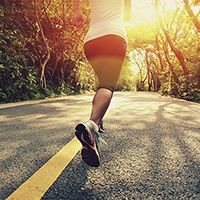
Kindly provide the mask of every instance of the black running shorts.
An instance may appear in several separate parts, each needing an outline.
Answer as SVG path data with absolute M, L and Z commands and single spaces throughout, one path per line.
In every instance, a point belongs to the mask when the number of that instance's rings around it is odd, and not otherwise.
M 94 39 L 89 41 L 84 44 L 84 50 L 86 57 L 92 66 L 95 72 L 99 79 L 99 88 L 106 88 L 112 91 L 113 92 L 119 78 L 121 69 L 126 53 L 127 48 L 127 44 L 124 38 L 121 37 L 116 35 L 107 35 L 102 37 Z

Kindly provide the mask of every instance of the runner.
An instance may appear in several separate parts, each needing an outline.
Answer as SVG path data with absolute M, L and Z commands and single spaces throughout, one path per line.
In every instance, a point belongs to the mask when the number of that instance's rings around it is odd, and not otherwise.
M 99 79 L 99 86 L 98 90 L 94 96 L 90 120 L 85 123 L 81 123 L 77 125 L 75 134 L 83 146 L 82 153 L 82 158 L 89 166 L 98 167 L 100 164 L 100 160 L 98 142 L 99 135 L 98 134 L 99 126 L 107 110 L 113 95 L 114 90 L 120 74 L 127 48 L 127 42 L 124 24 L 124 16 L 127 15 L 125 20 L 129 21 L 131 13 L 131 0 L 89 0 L 91 12 L 91 22 L 90 27 L 85 39 L 84 48 L 85 55 Z M 74 0 L 74 24 L 79 28 L 83 28 L 84 24 L 84 21 L 80 6 L 80 0 Z

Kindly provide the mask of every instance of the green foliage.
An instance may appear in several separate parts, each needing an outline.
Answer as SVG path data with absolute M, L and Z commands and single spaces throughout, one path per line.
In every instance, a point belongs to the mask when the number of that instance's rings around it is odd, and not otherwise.
M 0 55 L 1 55 L 0 68 L 0 78 L 1 76 L 0 83 L 1 86 L 0 91 L 0 102 L 9 102 L 25 100 L 34 99 L 39 89 L 37 86 L 36 76 L 36 72 L 34 68 L 34 67 L 23 66 L 18 63 L 16 58 L 9 55 L 1 52 Z
M 83 92 L 85 90 L 89 91 L 93 91 L 97 89 L 98 85 L 98 80 L 92 68 L 89 64 L 88 62 L 79 62 L 78 69 L 79 67 L 79 71 L 78 78 L 79 86 Z
M 91 67 L 84 56 L 83 49 L 83 41 L 89 27 L 90 19 L 90 13 L 88 1 L 81 1 L 82 9 L 85 21 L 85 25 L 84 29 L 76 29 L 73 25 L 73 1 L 40 0 L 36 1 L 39 16 L 39 20 L 42 26 L 42 30 L 40 29 L 36 16 L 34 1 L 30 0 L 9 0 L 0 3 L 0 22 L 1 26 L 0 35 L 0 102 L 8 102 L 42 98 L 81 93 L 86 90 L 91 91 L 97 89 L 98 81 Z M 163 12 L 162 19 L 165 27 L 174 45 L 183 55 L 190 69 L 190 75 L 185 77 L 182 72 L 182 68 L 179 61 L 171 50 L 169 45 L 156 17 L 150 21 L 144 16 L 138 17 L 142 11 L 142 7 L 153 9 L 152 4 L 151 6 L 143 5 L 135 10 L 138 12 L 133 13 L 133 24 L 127 25 L 128 45 L 128 49 L 127 56 L 122 69 L 120 78 L 115 90 L 129 91 L 138 90 L 158 91 L 161 87 L 161 93 L 167 95 L 188 100 L 199 102 L 200 92 L 200 56 L 199 35 L 193 22 L 183 8 L 179 6 L 176 1 L 177 10 L 165 9 L 165 4 L 162 5 Z M 39 84 L 42 64 L 47 56 L 47 48 L 45 41 L 50 49 L 50 60 L 46 63 L 44 74 L 47 87 L 42 89 Z M 135 74 L 132 70 L 131 65 L 138 66 L 139 72 Z M 143 1 L 135 1 L 134 6 L 137 5 Z M 43 29 L 45 39 L 42 36 L 41 32 Z
M 85 73 L 85 71 L 81 65 L 81 62 L 85 62 L 82 50 L 83 39 L 86 33 L 89 22 L 86 21 L 86 28 L 79 31 L 73 25 L 73 6 L 72 1 L 65 2 L 61 0 L 60 2 L 54 0 L 46 1 L 36 1 L 40 20 L 46 39 L 51 50 L 51 57 L 45 68 L 45 76 L 47 83 L 47 88 L 41 88 L 39 84 L 39 78 L 41 70 L 41 64 L 46 56 L 46 47 L 42 38 L 40 30 L 36 19 L 35 10 L 35 6 L 31 0 L 11 0 L 10 2 L 6 1 L 0 6 L 1 24 L 2 28 L 0 32 L 0 102 L 9 102 L 43 98 L 47 96 L 52 97 L 62 95 L 76 94 L 86 90 L 91 90 L 96 88 L 95 76 L 91 74 Z M 87 4 L 83 2 L 83 13 L 88 16 L 88 12 Z M 84 79 L 88 79 L 85 83 Z
M 120 76 L 117 84 L 115 90 L 120 91 L 135 91 L 135 81 L 134 77 L 135 75 L 131 68 L 130 62 L 129 61 L 127 57 L 124 62 L 124 64 L 122 68 Z
M 184 7 L 180 7 L 181 1 L 173 2 L 177 7 L 166 7 L 166 5 L 159 1 L 160 8 L 159 6 L 161 16 L 158 20 L 158 16 L 154 16 L 153 20 L 151 21 L 142 16 L 133 20 L 133 26 L 127 27 L 129 47 L 129 55 L 133 64 L 138 66 L 140 76 L 137 77 L 136 88 L 138 90 L 159 91 L 164 95 L 170 95 L 174 97 L 192 101 L 199 102 L 200 86 L 200 72 L 199 64 L 200 58 L 199 33 L 192 20 L 189 16 Z M 171 47 L 169 44 L 169 38 L 174 46 L 179 52 L 184 58 L 184 60 L 190 70 L 190 74 L 188 76 L 184 76 L 182 67 L 177 55 L 173 52 Z M 161 20 L 168 35 L 168 39 L 159 22 Z M 140 15 L 141 9 L 138 9 L 138 15 Z M 197 18 L 200 21 L 199 15 Z
M 165 83 L 163 88 L 162 86 L 162 88 L 161 93 L 165 95 L 170 95 L 170 96 L 182 99 L 189 101 L 192 101 L 200 103 L 200 65 L 196 63 L 195 70 L 191 71 L 191 74 L 186 77 L 182 76 L 179 78 L 180 80 L 179 84 L 172 80 L 171 85 L 171 89 L 169 92 L 168 85 L 170 83 Z

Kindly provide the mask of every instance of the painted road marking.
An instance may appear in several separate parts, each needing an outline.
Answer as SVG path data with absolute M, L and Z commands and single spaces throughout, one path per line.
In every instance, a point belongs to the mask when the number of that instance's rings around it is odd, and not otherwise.
M 80 142 L 75 137 L 64 147 L 54 156 L 42 167 L 25 182 L 14 192 L 5 200 L 37 200 L 41 199 L 41 198 L 58 177 L 77 153 L 80 149 L 82 146 Z
M 43 197 L 45 193 L 56 180 L 62 172 L 67 166 L 81 148 L 82 146 L 81 144 L 75 136 L 69 143 L 65 146 L 55 155 L 43 166 L 25 182 L 14 192 L 5 200 L 39 200 Z M 105 116 L 108 116 L 107 115 L 116 104 L 123 99 L 126 95 L 121 96 L 123 97 L 115 97 L 112 101 L 107 111 Z M 22 104 L 24 105 L 45 102 L 41 100 L 41 101 L 34 102 Z M 6 107 L 16 107 L 10 105 Z M 15 106 L 19 106 L 21 105 L 17 105 Z

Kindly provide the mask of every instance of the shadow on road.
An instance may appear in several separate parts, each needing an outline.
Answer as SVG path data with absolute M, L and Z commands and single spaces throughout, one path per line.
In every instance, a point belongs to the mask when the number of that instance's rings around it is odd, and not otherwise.
M 192 103 L 158 96 L 152 93 L 141 92 L 133 93 L 116 94 L 116 98 L 121 99 L 111 110 L 104 120 L 104 127 L 106 131 L 101 137 L 109 144 L 101 146 L 101 155 L 102 163 L 100 167 L 96 169 L 88 166 L 81 161 L 80 153 L 75 157 L 43 197 L 43 199 L 67 199 L 72 200 L 103 199 L 107 200 L 112 199 L 118 200 L 133 199 L 200 199 L 200 105 Z M 28 112 L 28 114 L 19 113 L 19 117 L 15 120 L 15 115 L 12 110 L 9 114 L 4 114 L 4 117 L 11 119 L 10 123 L 6 122 L 3 127 L 4 133 L 2 136 L 4 143 L 1 150 L 5 155 L 4 160 L 0 166 L 2 170 L 1 174 L 5 173 L 9 168 L 9 174 L 17 161 L 16 167 L 13 171 L 23 177 L 23 173 L 26 173 L 26 164 L 22 162 L 26 159 L 29 166 L 32 161 L 35 167 L 37 158 L 40 165 L 44 162 L 74 136 L 74 126 L 80 121 L 84 121 L 89 115 L 90 109 L 91 95 L 85 102 L 79 98 L 74 105 L 72 101 L 49 102 L 49 104 L 33 105 Z M 14 180 L 9 182 L 4 189 L 10 192 L 12 189 Z M 36 113 L 36 109 L 41 111 Z M 18 130 L 16 134 L 13 130 Z M 5 145 L 10 145 L 8 149 Z M 18 112 L 22 112 L 19 108 Z M 25 132 L 29 129 L 29 133 Z
M 105 146 L 101 149 L 102 155 L 102 164 L 98 172 L 95 172 L 96 175 L 88 174 L 88 182 L 93 178 L 93 183 L 88 184 L 93 186 L 93 192 L 96 199 L 182 199 L 200 199 L 200 146 L 199 142 L 200 136 L 200 123 L 199 125 L 200 110 L 195 109 L 196 105 L 188 102 L 184 102 L 152 95 L 146 94 L 139 96 L 130 96 L 126 97 L 118 104 L 114 107 L 104 121 L 106 132 L 103 137 L 109 145 Z

